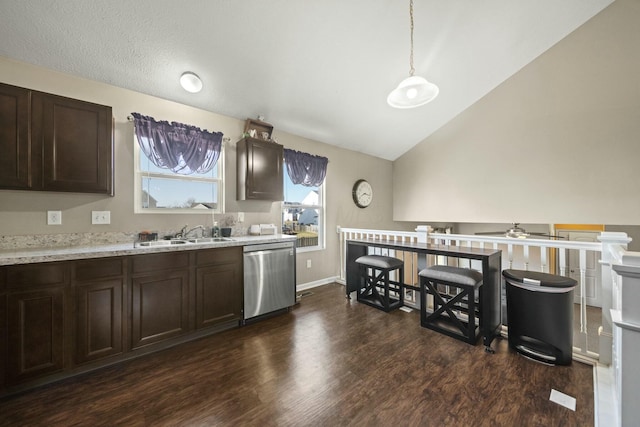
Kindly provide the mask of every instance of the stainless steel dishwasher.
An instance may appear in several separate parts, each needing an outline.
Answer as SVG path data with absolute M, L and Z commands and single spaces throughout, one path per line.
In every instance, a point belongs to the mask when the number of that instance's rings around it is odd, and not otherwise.
M 244 246 L 244 321 L 295 305 L 295 294 L 296 290 L 295 277 L 295 242 L 279 242 Z

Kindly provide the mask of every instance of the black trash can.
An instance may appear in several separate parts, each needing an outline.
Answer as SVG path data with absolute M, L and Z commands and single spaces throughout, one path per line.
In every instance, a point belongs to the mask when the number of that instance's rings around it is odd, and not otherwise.
M 529 358 L 548 364 L 561 365 L 567 365 L 571 363 L 572 357 L 573 335 L 573 309 L 574 289 L 577 284 L 576 280 L 568 277 L 538 272 L 506 269 L 502 272 L 506 282 L 507 316 L 508 324 L 508 339 L 510 347 Z

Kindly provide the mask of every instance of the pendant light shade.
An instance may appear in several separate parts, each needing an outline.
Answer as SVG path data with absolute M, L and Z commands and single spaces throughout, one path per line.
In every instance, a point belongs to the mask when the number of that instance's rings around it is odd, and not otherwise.
M 180 78 L 180 83 L 183 89 L 191 93 L 195 93 L 200 92 L 203 87 L 203 84 L 200 78 L 194 73 L 189 71 L 183 73 Z
M 387 97 L 387 101 L 390 106 L 401 109 L 412 108 L 424 105 L 433 100 L 439 94 L 439 87 L 420 76 L 409 76 L 402 81 Z
M 439 91 L 438 86 L 419 76 L 414 76 L 415 69 L 414 64 L 413 44 L 414 38 L 413 34 L 414 28 L 413 0 L 410 0 L 410 66 L 409 77 L 405 78 L 387 97 L 387 102 L 391 107 L 403 109 L 419 107 L 426 104 L 431 101 L 438 95 Z

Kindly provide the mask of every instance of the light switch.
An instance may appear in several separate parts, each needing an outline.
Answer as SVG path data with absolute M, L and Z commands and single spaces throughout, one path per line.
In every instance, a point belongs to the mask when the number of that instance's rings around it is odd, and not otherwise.
M 244 212 L 238 212 L 237 217 L 237 222 L 240 223 L 244 222 Z

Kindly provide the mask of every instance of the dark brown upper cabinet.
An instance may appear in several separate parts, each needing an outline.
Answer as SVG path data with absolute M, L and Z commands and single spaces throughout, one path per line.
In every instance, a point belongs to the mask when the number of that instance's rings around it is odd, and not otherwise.
M 19 87 L 0 84 L 0 150 L 2 154 L 0 158 L 0 188 L 30 189 L 32 184 L 30 166 L 31 140 L 29 132 L 30 128 L 30 91 Z
M 273 142 L 250 137 L 246 137 L 237 142 L 237 200 L 260 200 L 283 201 L 283 146 Z
M 42 93 L 34 92 L 32 96 L 32 137 L 34 141 L 42 141 L 42 185 L 44 190 L 53 191 L 99 193 L 112 194 L 113 183 L 112 150 L 112 112 L 110 107 Z
M 113 127 L 111 107 L 11 86 L 0 84 L 0 150 L 9 154 L 0 160 L 0 188 L 7 189 L 113 194 Z

